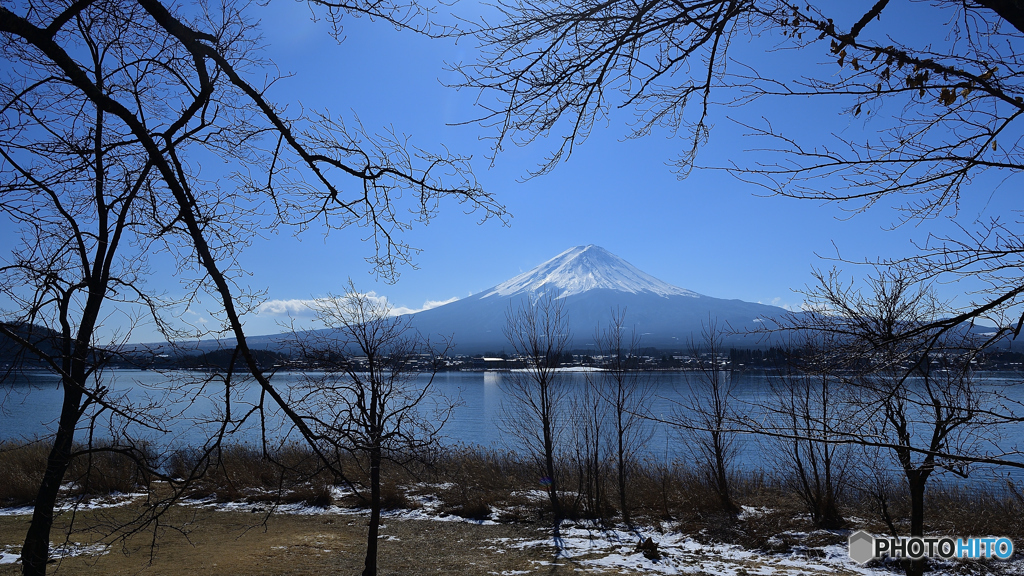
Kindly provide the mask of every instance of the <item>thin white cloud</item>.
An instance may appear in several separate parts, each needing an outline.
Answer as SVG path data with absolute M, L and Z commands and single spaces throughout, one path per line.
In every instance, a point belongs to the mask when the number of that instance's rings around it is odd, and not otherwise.
M 460 299 L 457 297 L 452 297 L 446 300 L 429 300 L 425 301 L 424 306 L 420 311 L 427 310 L 451 303 Z
M 313 315 L 313 309 L 318 300 L 314 299 L 292 299 L 290 300 L 269 300 L 262 303 L 257 307 L 256 311 L 258 315 L 281 316 L 297 316 L 301 317 Z
M 329 298 L 319 298 L 315 299 L 279 299 L 264 301 L 255 311 L 260 315 L 268 316 L 305 317 L 313 317 L 315 308 L 321 303 L 328 302 Z M 412 314 L 441 306 L 458 300 L 458 297 L 453 297 L 446 300 L 426 300 L 422 307 L 416 309 L 404 306 L 392 306 L 386 296 L 379 295 L 371 291 L 364 295 L 379 304 L 390 306 L 390 315 L 394 316 L 406 314 Z
M 805 302 L 801 302 L 797 304 L 786 302 L 784 302 L 782 297 L 775 297 L 766 303 L 769 305 L 779 307 L 791 312 L 805 311 L 809 309 Z M 767 304 L 763 301 L 758 299 L 757 304 Z
M 196 312 L 189 308 L 185 310 L 183 314 L 193 317 L 192 321 L 201 324 L 206 324 L 208 321 L 208 319 L 200 313 Z

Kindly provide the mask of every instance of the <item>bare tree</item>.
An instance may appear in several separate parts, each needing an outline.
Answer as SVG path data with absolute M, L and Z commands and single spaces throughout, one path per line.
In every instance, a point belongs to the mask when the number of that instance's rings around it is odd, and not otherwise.
M 821 285 L 811 293 L 820 312 L 805 316 L 802 325 L 825 335 L 830 345 L 817 352 L 815 362 L 826 363 L 835 377 L 840 377 L 846 392 L 841 399 L 847 427 L 831 430 L 832 441 L 860 445 L 872 459 L 888 453 L 905 480 L 910 502 L 910 536 L 924 536 L 925 522 L 925 495 L 930 477 L 943 471 L 967 477 L 973 465 L 982 462 L 1010 464 L 995 445 L 997 426 L 1018 420 L 1007 403 L 993 390 L 984 390 L 974 383 L 971 363 L 978 353 L 977 344 L 964 325 L 953 331 L 934 327 L 935 319 L 943 316 L 946 310 L 928 286 L 897 269 L 887 269 L 871 280 L 867 294 L 838 282 L 836 275 L 822 276 Z M 905 562 L 907 575 L 918 576 L 928 568 L 926 559 Z M 898 529 L 883 500 L 879 505 L 891 530 Z
M 736 423 L 741 417 L 734 396 L 736 385 L 729 372 L 723 371 L 722 335 L 714 321 L 709 319 L 708 324 L 702 324 L 702 337 L 700 341 L 691 339 L 689 346 L 690 355 L 696 360 L 697 372 L 694 378 L 687 378 L 686 398 L 673 400 L 677 405 L 670 423 L 680 429 L 695 460 L 696 468 L 716 494 L 723 511 L 733 514 L 738 513 L 739 508 L 732 499 L 729 476 L 738 450 L 736 439 Z
M 257 231 L 282 225 L 339 227 L 357 225 L 366 227 L 376 249 L 367 260 L 389 279 L 414 250 L 400 239 L 400 231 L 430 218 L 446 196 L 497 216 L 504 212 L 475 182 L 464 158 L 415 150 L 394 134 L 376 135 L 327 115 L 288 116 L 264 95 L 268 83 L 253 21 L 237 4 L 185 7 L 152 0 L 89 0 L 78 2 L 32 2 L 0 7 L 3 66 L 0 149 L 0 211 L 24 239 L 3 262 L 1 287 L 10 302 L 0 332 L 60 375 L 64 399 L 50 456 L 22 553 L 24 574 L 44 574 L 56 496 L 70 461 L 77 427 L 90 409 L 117 410 L 93 376 L 128 335 L 122 332 L 102 343 L 97 335 L 103 319 L 126 304 L 128 314 L 147 315 L 170 337 L 177 335 L 165 316 L 166 302 L 144 285 L 148 256 L 160 250 L 174 255 L 182 278 L 191 291 L 185 303 L 215 299 L 221 307 L 221 319 L 237 343 L 237 353 L 264 391 L 309 440 L 314 435 L 260 368 L 247 344 L 241 318 L 257 301 L 239 282 L 237 255 Z M 354 12 L 408 25 L 416 5 L 323 2 L 333 20 Z M 213 157 L 238 171 L 213 183 L 200 174 L 200 159 Z M 400 207 L 402 191 L 412 191 L 411 217 Z M 39 334 L 50 342 L 40 347 Z
M 625 321 L 626 309 L 611 310 L 611 320 L 604 330 L 599 329 L 595 339 L 598 344 L 598 354 L 605 356 L 602 371 L 594 376 L 599 382 L 600 393 L 608 405 L 608 411 L 611 419 L 612 453 L 614 459 L 619 500 L 623 523 L 632 525 L 628 493 L 630 477 L 638 465 L 638 455 L 644 451 L 644 447 L 653 435 L 654 431 L 645 415 L 653 394 L 648 375 L 640 370 L 638 364 L 640 337 L 633 328 L 627 333 Z
M 802 360 L 816 357 L 820 349 L 808 338 L 801 347 L 790 350 L 790 358 L 769 377 L 769 404 L 764 407 L 764 412 L 768 417 L 767 428 L 782 432 L 784 437 L 766 439 L 776 450 L 780 461 L 787 463 L 789 477 L 787 479 L 804 504 L 815 525 L 828 529 L 840 528 L 845 524 L 838 505 L 849 479 L 852 456 L 851 446 L 834 441 L 849 438 L 847 404 L 843 392 L 841 379 L 831 373 L 828 366 L 820 366 Z
M 368 466 L 370 510 L 364 576 L 377 575 L 378 541 L 381 509 L 381 465 L 386 461 L 402 464 L 424 457 L 429 450 L 438 447 L 440 431 L 454 410 L 454 404 L 432 388 L 433 379 L 447 346 L 437 351 L 411 330 L 408 318 L 392 316 L 387 302 L 358 291 L 350 280 L 344 295 L 318 300 L 314 317 L 328 329 L 296 334 L 300 356 L 323 370 L 323 375 L 306 375 L 301 398 L 293 403 L 301 408 L 325 453 L 343 451 L 351 453 Z
M 611 417 L 608 404 L 602 394 L 601 373 L 589 371 L 585 373 L 583 386 L 575 390 L 571 397 L 571 441 L 575 448 L 575 459 L 579 487 L 578 492 L 589 514 L 593 517 L 603 520 L 606 514 L 606 483 L 609 470 L 609 424 Z
M 564 302 L 551 292 L 532 294 L 517 305 L 511 302 L 506 314 L 505 334 L 517 357 L 523 361 L 524 368 L 512 370 L 502 375 L 501 386 L 504 396 L 502 426 L 521 446 L 538 465 L 552 509 L 554 534 L 557 538 L 564 511 L 559 493 L 561 489 L 561 472 L 558 459 L 564 443 L 564 429 L 567 424 L 569 392 L 564 375 L 558 372 L 559 362 L 572 340 L 563 306 Z
M 477 37 L 482 47 L 478 60 L 456 68 L 464 74 L 459 86 L 480 90 L 481 123 L 493 130 L 494 154 L 511 142 L 554 141 L 554 148 L 537 173 L 548 171 L 588 137 L 594 126 L 620 107 L 635 114 L 629 137 L 643 137 L 660 130 L 683 136 L 675 164 L 682 176 L 697 166 L 698 149 L 708 140 L 717 111 L 757 103 L 758 118 L 745 127 L 757 150 L 745 160 L 718 167 L 779 195 L 837 203 L 855 213 L 879 204 L 900 206 L 893 221 L 924 224 L 936 217 L 949 217 L 960 227 L 955 233 L 918 238 L 918 254 L 888 262 L 905 264 L 920 278 L 978 278 L 985 287 L 950 318 L 936 319 L 936 327 L 947 329 L 966 319 L 990 318 L 999 328 L 993 338 L 1019 333 L 1023 317 L 1018 306 L 1024 296 L 1022 222 L 1015 216 L 997 216 L 984 223 L 958 213 L 963 199 L 972 195 L 988 196 L 994 187 L 978 177 L 989 173 L 995 183 L 1024 173 L 1024 145 L 1019 138 L 1024 110 L 1024 6 L 1000 0 L 946 0 L 916 4 L 907 12 L 899 12 L 901 3 L 877 0 L 854 6 L 834 3 L 781 0 L 643 1 L 560 0 L 541 2 L 501 0 L 495 19 L 465 23 L 465 33 Z M 804 121 L 783 108 L 776 112 L 761 104 L 791 98 L 818 98 L 852 119 L 840 132 L 826 129 L 797 140 L 788 128 Z M 793 65 L 765 67 L 764 50 L 744 50 L 754 44 Z M 934 24 L 904 26 L 909 13 Z

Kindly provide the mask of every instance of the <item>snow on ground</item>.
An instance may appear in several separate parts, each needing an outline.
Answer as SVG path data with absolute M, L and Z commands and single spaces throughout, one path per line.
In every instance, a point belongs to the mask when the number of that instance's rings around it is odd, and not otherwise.
M 538 565 L 571 562 L 599 573 L 626 570 L 654 574 L 711 574 L 722 576 L 833 574 L 840 576 L 892 576 L 899 573 L 895 566 L 874 564 L 870 567 L 859 566 L 849 558 L 845 542 L 818 547 L 795 545 L 783 553 L 757 550 L 748 550 L 736 545 L 716 543 L 702 543 L 685 534 L 673 531 L 671 524 L 641 527 L 633 532 L 622 527 L 607 529 L 585 523 L 566 522 L 563 526 L 560 539 L 556 540 L 547 535 L 548 529 L 539 529 L 535 538 L 493 538 L 486 541 L 497 554 L 506 550 L 535 548 L 551 555 L 551 560 L 535 561 Z M 381 520 L 419 520 L 494 525 L 502 510 L 492 508 L 491 519 L 474 520 L 444 513 L 442 501 L 432 492 L 452 487 L 448 485 L 415 485 L 407 496 L 417 506 L 412 509 L 384 511 Z M 317 507 L 301 503 L 281 504 L 234 502 L 216 502 L 214 498 L 185 501 L 187 505 L 228 511 L 336 516 L 361 516 L 369 514 L 367 509 L 337 506 Z M 66 501 L 60 505 L 60 510 L 106 508 L 124 505 L 145 495 L 141 494 L 119 494 L 80 502 Z M 67 543 L 51 545 L 54 558 L 106 554 L 109 548 L 103 544 L 89 545 Z M 1016 557 L 1007 562 L 992 561 L 1003 574 L 1024 575 L 1024 557 Z M 962 574 L 965 568 L 952 563 L 933 562 L 932 576 Z M 19 557 L 20 546 L 0 547 L 0 564 L 15 563 Z M 814 534 L 790 531 L 778 534 L 776 539 L 801 541 Z M 0 509 L 0 516 L 27 515 L 33 513 L 30 507 Z M 770 512 L 767 508 L 744 508 L 740 517 L 754 517 Z M 340 500 L 352 496 L 352 491 L 334 487 L 333 499 Z M 658 553 L 645 552 L 637 545 L 649 537 Z M 384 540 L 397 539 L 392 535 L 382 534 Z
M 556 372 L 574 373 L 581 372 L 602 372 L 606 369 L 597 367 L 585 366 L 569 366 L 565 367 L 557 367 L 550 370 Z M 526 373 L 533 372 L 535 369 L 527 368 L 515 368 L 509 370 L 509 372 Z
M 229 511 L 259 513 L 272 512 L 282 514 L 309 515 L 345 515 L 356 516 L 369 514 L 369 509 L 358 507 L 345 507 L 334 505 L 323 507 L 314 506 L 303 503 L 280 504 L 240 502 L 217 502 L 215 498 L 210 497 L 202 499 L 185 500 L 183 504 L 212 509 L 219 511 Z M 384 510 L 381 514 L 382 520 L 392 518 L 403 520 L 423 520 L 470 523 L 480 525 L 494 525 L 498 523 L 493 519 L 499 511 L 492 512 L 492 519 L 482 520 L 469 519 L 439 511 L 443 503 L 437 496 L 430 494 L 408 495 L 408 498 L 419 506 L 412 509 Z M 332 498 L 337 500 L 352 496 L 353 492 L 336 487 L 332 491 Z
M 846 543 L 818 547 L 794 545 L 785 553 L 745 549 L 737 545 L 702 543 L 685 534 L 674 532 L 669 524 L 629 531 L 622 527 L 605 529 L 589 525 L 566 523 L 557 541 L 545 534 L 549 529 L 539 529 L 537 538 L 493 538 L 485 541 L 496 554 L 509 549 L 536 548 L 551 552 L 552 560 L 536 561 L 538 566 L 561 562 L 572 562 L 600 573 L 627 570 L 653 574 L 713 574 L 717 576 L 729 576 L 834 574 L 840 576 L 891 576 L 902 573 L 893 566 L 861 567 L 849 558 Z M 472 520 L 441 512 L 442 500 L 431 494 L 418 494 L 408 496 L 420 506 L 413 510 L 383 511 L 382 519 L 439 521 L 494 525 L 502 510 L 493 508 L 490 520 Z M 321 508 L 300 504 L 278 505 L 274 510 L 279 513 L 311 515 L 367 515 L 367 509 L 332 506 Z M 251 510 L 254 504 L 217 502 L 196 503 L 222 510 Z M 962 573 L 954 564 L 934 562 L 932 576 L 941 576 Z M 637 546 L 646 537 L 656 544 L 660 558 L 654 559 L 645 555 Z M 1024 575 L 1024 559 L 1002 563 L 1003 573 Z M 756 517 L 772 511 L 766 508 L 744 508 L 741 516 Z M 778 536 L 801 540 L 814 534 L 790 531 Z M 337 490 L 336 499 L 352 493 Z M 387 540 L 395 537 L 382 534 L 381 538 Z
M 61 499 L 55 508 L 55 512 L 63 512 L 75 510 L 79 511 L 118 507 L 126 505 L 140 498 L 146 497 L 145 493 L 116 493 L 106 496 L 80 499 L 76 498 Z M 31 505 L 18 507 L 0 508 L 0 516 L 13 516 L 32 515 L 34 509 Z
M 846 543 L 816 547 L 797 546 L 785 553 L 743 549 L 738 545 L 701 543 L 687 535 L 667 530 L 670 526 L 666 524 L 658 528 L 644 527 L 635 532 L 622 529 L 601 529 L 594 527 L 570 524 L 564 527 L 557 542 L 550 537 L 531 540 L 514 541 L 506 538 L 491 540 L 497 548 L 548 548 L 556 558 L 601 571 L 637 570 L 646 574 L 713 574 L 719 576 L 834 574 L 844 576 L 890 576 L 903 573 L 895 564 L 884 565 L 876 563 L 868 567 L 858 565 L 849 558 Z M 1016 558 L 1006 562 L 992 560 L 989 569 L 999 565 L 999 572 L 1006 574 L 1024 574 L 1024 558 Z M 965 568 L 954 563 L 933 560 L 931 576 L 963 574 Z M 647 537 L 656 545 L 660 558 L 655 559 L 643 553 L 638 545 Z M 967 571 L 978 572 L 975 566 Z
M 74 557 L 87 555 L 91 556 L 106 555 L 109 551 L 109 546 L 104 544 L 96 544 L 88 545 L 77 542 L 68 542 L 60 544 L 50 543 L 50 555 L 51 559 L 59 560 Z M 0 565 L 16 563 L 20 558 L 21 546 L 3 546 L 3 548 L 0 552 Z
M 650 538 L 656 546 L 661 559 L 651 559 L 637 548 L 641 537 L 631 532 L 616 530 L 603 531 L 577 527 L 563 530 L 560 556 L 587 566 L 609 569 L 634 569 L 653 574 L 674 574 L 707 573 L 728 576 L 740 576 L 746 574 L 793 574 L 846 572 L 838 568 L 850 568 L 836 558 L 819 559 L 796 554 L 786 555 L 772 555 L 726 544 L 703 544 L 681 533 L 662 533 L 650 530 L 641 532 L 643 538 Z M 522 546 L 539 546 L 552 544 L 549 540 L 524 542 Z M 856 570 L 866 574 L 870 571 Z

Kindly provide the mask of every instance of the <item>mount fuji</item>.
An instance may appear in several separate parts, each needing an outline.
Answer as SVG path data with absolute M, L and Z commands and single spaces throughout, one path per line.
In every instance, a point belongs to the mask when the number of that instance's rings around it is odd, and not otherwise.
M 564 301 L 564 310 L 574 337 L 574 348 L 584 348 L 592 342 L 597 325 L 607 326 L 612 308 L 625 308 L 625 323 L 642 335 L 641 345 L 669 349 L 684 349 L 691 338 L 699 340 L 703 323 L 713 320 L 718 326 L 739 333 L 756 330 L 764 319 L 785 315 L 789 312 L 782 308 L 744 301 L 714 298 L 666 283 L 644 272 L 597 245 L 573 247 L 532 269 L 475 295 L 413 315 L 410 323 L 423 334 L 453 336 L 459 353 L 508 350 L 509 346 L 503 333 L 507 311 L 531 295 L 550 291 Z M 726 345 L 760 348 L 765 344 L 754 337 L 726 336 Z

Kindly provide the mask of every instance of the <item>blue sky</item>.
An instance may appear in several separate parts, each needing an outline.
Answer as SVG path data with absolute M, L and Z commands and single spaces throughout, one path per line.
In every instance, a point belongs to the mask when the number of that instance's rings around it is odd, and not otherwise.
M 251 7 L 264 22 L 265 55 L 286 75 L 269 93 L 278 103 L 329 111 L 349 119 L 357 115 L 368 130 L 392 126 L 427 151 L 443 144 L 456 153 L 473 155 L 477 178 L 512 214 L 508 227 L 493 219 L 483 224 L 455 203 L 442 203 L 440 216 L 404 237 L 422 251 L 396 284 L 378 282 L 363 258 L 370 253 L 363 230 L 351 229 L 325 235 L 315 227 L 297 238 L 284 231 L 256 241 L 242 256 L 241 264 L 251 275 L 244 282 L 273 304 L 245 321 L 250 334 L 278 333 L 285 302 L 319 297 L 342 291 L 349 276 L 360 289 L 386 296 L 394 306 L 412 309 L 478 292 L 532 267 L 574 245 L 598 244 L 664 281 L 711 296 L 798 307 L 804 298 L 797 291 L 810 281 L 811 266 L 832 266 L 819 256 L 841 256 L 854 260 L 913 254 L 911 241 L 950 227 L 943 219 L 889 231 L 896 214 L 885 205 L 851 218 L 838 206 L 766 196 L 764 191 L 720 171 L 695 171 L 683 181 L 667 165 L 686 143 L 663 132 L 637 140 L 624 140 L 630 115 L 618 111 L 551 174 L 523 182 L 522 178 L 548 150 L 542 139 L 525 148 L 508 147 L 490 168 L 487 158 L 489 129 L 476 125 L 453 125 L 476 117 L 475 94 L 445 87 L 458 79 L 445 69 L 446 63 L 473 60 L 476 51 L 471 41 L 433 40 L 363 18 L 346 20 L 344 43 L 330 38 L 325 22 L 312 22 L 306 5 L 289 1 Z M 765 115 L 795 136 L 834 132 L 849 135 L 874 128 L 867 120 L 842 114 L 843 102 L 792 98 L 735 108 L 721 106 L 712 109 L 713 132 L 698 161 L 703 165 L 755 162 L 757 146 L 732 119 L 754 121 Z M 733 46 L 733 53 L 773 73 L 827 62 L 827 51 L 771 52 L 762 44 Z M 961 221 L 1007 213 L 1013 183 L 980 178 L 962 208 Z M 157 271 L 149 282 L 174 295 L 184 292 L 169 271 Z M 943 36 L 942 19 L 917 22 L 910 34 Z M 131 339 L 135 341 L 157 340 L 155 331 L 142 326 Z M 944 297 L 959 297 L 965 285 L 939 286 Z M 199 304 L 185 316 L 197 322 L 209 317 Z M 899 16 L 879 24 L 906 33 Z M 931 9 L 918 4 L 908 9 L 917 17 Z M 846 265 L 851 276 L 865 271 Z
M 376 283 L 363 259 L 359 229 L 323 238 L 313 230 L 298 240 L 278 236 L 253 246 L 245 261 L 255 285 L 266 286 L 268 300 L 305 299 L 339 291 L 349 276 L 363 289 L 386 295 L 393 305 L 412 309 L 478 292 L 532 267 L 574 245 L 596 243 L 662 280 L 708 295 L 792 306 L 802 303 L 801 288 L 810 281 L 811 266 L 832 266 L 818 256 L 841 256 L 854 260 L 913 254 L 912 241 L 949 226 L 942 220 L 890 230 L 896 214 L 884 206 L 852 218 L 837 205 L 764 196 L 764 191 L 720 171 L 697 171 L 680 181 L 667 164 L 686 143 L 663 133 L 626 141 L 628 114 L 617 113 L 552 174 L 522 182 L 522 177 L 547 150 L 543 139 L 525 148 L 508 147 L 489 169 L 486 142 L 479 139 L 494 134 L 478 125 L 451 126 L 476 116 L 472 94 L 444 87 L 458 80 L 444 64 L 473 59 L 475 49 L 469 41 L 432 40 L 365 20 L 348 19 L 345 42 L 337 44 L 328 36 L 325 24 L 310 22 L 301 4 L 274 4 L 273 27 L 264 28 L 269 54 L 283 72 L 295 74 L 280 85 L 277 99 L 343 114 L 357 113 L 367 128 L 392 125 L 427 150 L 442 143 L 458 153 L 474 154 L 477 178 L 513 215 L 508 228 L 493 220 L 480 225 L 454 204 L 443 205 L 440 217 L 406 236 L 422 252 L 416 259 L 418 269 L 405 269 L 398 284 Z M 853 133 L 873 126 L 842 113 L 842 102 L 796 98 L 761 102 L 743 109 L 720 107 L 713 110 L 715 128 L 699 159 L 703 165 L 756 161 L 756 146 L 730 118 L 749 120 L 765 115 L 784 125 L 790 134 Z M 734 46 L 734 52 L 772 70 L 814 65 L 828 56 L 820 53 L 767 52 L 759 46 Z M 1011 186 L 982 181 L 963 207 L 961 219 L 975 211 L 981 218 L 1002 212 Z M 267 312 L 248 324 L 255 332 L 274 331 Z M 950 299 L 962 292 L 962 285 L 938 287 Z M 845 266 L 851 276 L 862 273 L 857 267 Z M 276 274 L 282 266 L 296 273 Z

